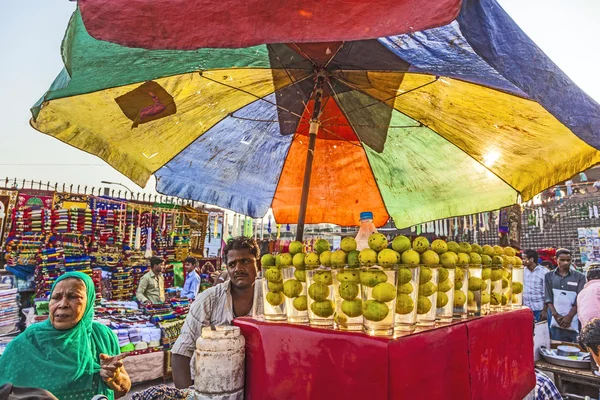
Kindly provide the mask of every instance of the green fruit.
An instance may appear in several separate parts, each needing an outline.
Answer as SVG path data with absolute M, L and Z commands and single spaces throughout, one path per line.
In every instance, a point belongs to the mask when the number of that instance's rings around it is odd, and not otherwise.
M 362 301 L 359 299 L 355 300 L 343 300 L 341 304 L 341 309 L 343 313 L 349 317 L 357 317 L 361 315 L 362 315 Z
M 487 304 L 490 302 L 490 297 L 491 297 L 489 293 L 484 291 L 482 291 L 481 296 L 481 303 L 482 305 Z
M 373 288 L 372 293 L 372 297 L 376 300 L 385 303 L 391 301 L 396 297 L 396 293 L 397 289 L 392 284 L 388 283 L 379 283 Z
M 302 282 L 306 282 L 306 272 L 302 270 L 296 270 L 295 272 L 294 270 L 294 275 L 295 279 Z
M 440 262 L 440 256 L 435 252 L 431 250 L 426 250 L 421 254 L 420 259 L 421 264 L 430 265 L 438 265 Z
M 302 252 L 304 248 L 304 246 L 302 242 L 298 241 L 292 241 L 289 246 L 289 252 L 290 254 L 295 255 Z
M 333 282 L 331 271 L 316 271 L 313 276 L 313 280 L 314 282 L 326 285 L 331 285 Z
M 293 256 L 289 253 L 284 253 L 279 255 L 280 257 L 280 266 L 283 267 L 291 266 L 293 262 Z
M 401 256 L 402 264 L 411 265 L 418 265 L 420 262 L 420 254 L 414 250 L 408 250 L 404 252 L 403 252 Z
M 365 286 L 373 288 L 378 284 L 382 283 L 387 281 L 387 276 L 384 272 L 377 269 L 371 269 L 369 270 L 364 270 L 360 272 L 360 276 L 361 284 Z
M 355 251 L 357 247 L 357 243 L 355 239 L 351 237 L 345 237 L 341 240 L 340 245 L 340 249 L 347 253 L 348 253 L 352 251 Z
M 359 292 L 359 285 L 353 282 L 342 282 L 339 286 L 339 294 L 342 299 L 347 300 L 353 300 L 358 296 Z
M 478 277 L 473 276 L 469 278 L 468 283 L 468 289 L 471 291 L 476 291 L 481 290 L 482 284 L 483 284 L 483 280 L 482 279 Z
M 332 252 L 328 250 L 327 250 L 320 253 L 319 258 L 321 265 L 326 266 L 330 266 L 331 264 L 331 258 Z
M 360 283 L 360 270 L 356 269 L 345 269 L 340 271 L 336 274 L 336 278 L 338 282 L 349 282 Z
M 418 298 L 417 305 L 417 313 L 420 314 L 426 314 L 431 310 L 432 306 L 431 300 L 428 298 L 423 296 L 419 296 Z
M 492 246 L 488 245 L 484 245 L 483 247 L 482 245 L 482 252 L 483 254 L 491 257 L 492 256 L 494 256 L 494 250 Z
M 509 282 L 507 278 L 502 278 L 502 288 L 504 289 L 508 288 Z
M 391 249 L 384 249 L 379 252 L 378 257 L 378 264 L 381 266 L 390 266 L 398 264 L 400 260 L 400 255 L 395 251 Z
M 470 258 L 470 262 L 473 264 L 482 264 L 482 257 L 477 253 L 472 252 L 469 254 Z
M 490 304 L 496 306 L 501 304 L 502 300 L 502 295 L 498 293 L 492 293 L 490 297 Z
M 330 291 L 330 290 L 328 286 L 320 283 L 314 283 L 308 287 L 308 294 L 310 298 L 316 301 L 321 301 L 325 300 L 329 297 Z
M 368 243 L 369 247 L 373 250 L 377 252 L 379 252 L 388 247 L 388 241 L 386 237 L 382 234 L 380 233 L 374 233 L 369 236 Z
M 512 293 L 515 294 L 519 294 L 523 292 L 523 284 L 520 282 L 512 282 Z
M 399 284 L 401 285 L 405 284 L 411 281 L 412 277 L 412 273 L 411 269 L 403 267 L 398 269 L 399 278 L 398 276 Z
M 306 254 L 301 252 L 294 255 L 292 263 L 295 268 L 298 269 L 304 270 L 305 268 L 305 260 Z
M 441 308 L 445 307 L 448 303 L 448 301 L 449 299 L 447 294 L 443 292 L 438 292 L 437 296 L 436 305 L 437 308 Z
M 346 263 L 347 258 L 347 254 L 342 250 L 335 250 L 331 255 L 331 265 L 336 266 L 344 266 Z
M 474 294 L 473 292 L 469 290 L 468 292 L 467 299 L 469 303 L 473 302 L 475 297 L 474 298 Z
M 373 265 L 377 263 L 377 252 L 369 248 L 370 249 L 364 249 L 360 251 L 359 256 L 359 261 L 361 265 L 365 265 L 368 266 Z
M 409 238 L 405 236 L 401 235 L 394 238 L 392 242 L 392 249 L 401 254 L 411 248 L 411 243 Z
M 504 255 L 513 257 L 516 256 L 516 250 L 514 248 L 510 247 L 506 247 L 503 249 Z
M 492 265 L 502 265 L 504 261 L 502 257 L 497 255 L 493 255 L 495 256 L 492 256 Z
M 471 252 L 473 252 L 481 255 L 482 253 L 482 247 L 480 245 L 476 244 L 472 244 L 471 247 Z
M 458 253 L 458 258 L 457 265 L 460 266 L 465 266 L 469 264 L 470 262 L 470 258 L 468 254 L 466 253 Z
M 412 293 L 414 289 L 411 283 L 407 283 L 398 287 L 398 288 L 397 292 L 400 294 L 408 294 Z
M 458 261 L 458 257 L 456 253 L 449 251 L 445 253 L 443 253 L 440 257 L 440 262 L 442 266 L 447 268 L 451 268 L 455 267 Z
M 412 248 L 419 253 L 423 253 L 427 250 L 428 250 L 430 245 L 428 239 L 424 237 L 420 236 L 415 239 L 414 240 L 412 244 Z
M 463 307 L 466 302 L 467 299 L 465 295 L 462 291 L 458 290 L 455 290 L 454 295 L 454 307 L 459 308 Z
M 354 251 L 349 252 L 347 256 L 347 264 L 350 266 L 357 266 L 360 264 L 359 257 L 360 252 L 356 250 L 352 250 Z
M 427 297 L 430 296 L 437 291 L 437 287 L 431 282 L 426 283 L 419 286 L 419 296 L 423 296 Z
M 348 317 L 340 313 L 341 314 L 335 314 L 334 316 L 334 320 L 336 324 L 341 325 L 346 325 L 348 321 Z
M 454 286 L 456 290 L 460 290 L 461 289 L 463 285 L 463 281 L 462 280 L 460 281 L 455 281 L 455 282 Z
M 508 303 L 508 299 L 506 295 L 504 293 L 501 298 L 501 303 L 503 306 L 507 304 Z
M 306 311 L 307 309 L 307 299 L 306 295 L 302 295 L 297 297 L 293 300 L 293 306 L 296 310 L 301 311 Z
M 445 241 L 444 241 L 440 239 L 435 239 L 431 244 L 431 249 L 438 254 L 442 254 L 448 251 L 448 247 Z
M 465 273 L 464 269 L 460 268 L 457 268 L 455 271 L 455 281 L 463 281 L 464 279 Z
M 468 254 L 471 253 L 471 245 L 467 242 L 460 242 L 459 245 L 460 250 L 458 250 L 462 253 Z
M 284 301 L 284 297 L 283 293 L 279 292 L 275 292 L 269 291 L 266 296 L 266 299 L 269 304 L 273 306 L 277 306 L 281 305 Z
M 283 283 L 279 282 L 267 282 L 268 291 L 279 292 L 283 291 Z
M 420 284 L 423 284 L 429 282 L 432 278 L 432 270 L 428 267 L 420 267 L 420 273 L 419 280 Z
M 483 268 L 482 271 L 482 279 L 485 280 L 489 280 L 491 276 L 491 268 Z
M 483 265 L 490 266 L 492 263 L 492 258 L 489 256 L 484 254 L 484 255 L 481 256 L 481 262 Z
M 304 259 L 305 265 L 310 266 L 319 266 L 320 264 L 319 255 L 316 253 L 307 253 Z
M 268 268 L 265 272 L 265 276 L 268 282 L 282 282 L 282 275 L 281 270 L 275 267 L 270 267 L 272 268 Z
M 311 311 L 317 316 L 323 318 L 327 318 L 332 316 L 334 312 L 334 306 L 332 301 L 328 300 L 321 301 L 316 301 L 311 304 Z
M 330 245 L 328 241 L 324 239 L 319 239 L 315 242 L 314 247 L 314 249 L 316 253 L 320 255 L 322 253 L 325 251 L 329 251 L 330 249 Z
M 405 315 L 411 313 L 414 309 L 414 303 L 411 297 L 406 294 L 400 294 L 397 299 L 396 304 L 396 313 L 403 315 Z
M 438 282 L 440 282 L 444 281 L 448 278 L 449 274 L 449 272 L 446 268 L 440 267 L 438 273 Z
M 377 322 L 381 321 L 385 319 L 389 313 L 389 309 L 386 304 L 375 300 L 368 300 L 363 303 L 363 314 L 364 318 L 370 321 Z
M 500 280 L 502 277 L 502 270 L 498 269 L 493 269 L 491 270 L 490 279 L 494 282 Z
M 266 254 L 261 257 L 261 265 L 263 268 L 266 267 L 275 266 L 275 258 L 273 255 L 269 254 Z
M 460 251 L 460 247 L 458 243 L 454 241 L 449 241 L 451 242 L 447 242 L 448 251 L 450 251 L 454 253 L 459 253 Z
M 497 245 L 496 244 L 493 248 L 494 250 L 494 254 L 498 256 L 500 256 L 504 255 L 504 250 L 501 246 Z
M 293 279 L 290 279 L 283 283 L 283 292 L 285 296 L 289 298 L 293 298 L 297 297 L 302 293 L 303 287 L 301 282 L 297 280 Z
M 447 292 L 453 288 L 453 281 L 450 279 L 446 279 L 438 285 L 438 291 L 441 292 Z
M 517 294 L 513 294 L 512 297 L 512 304 L 518 304 L 519 302 L 519 296 Z

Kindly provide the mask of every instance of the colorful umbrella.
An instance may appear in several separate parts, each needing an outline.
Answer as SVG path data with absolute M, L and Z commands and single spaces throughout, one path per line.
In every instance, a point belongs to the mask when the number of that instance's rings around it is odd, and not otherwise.
M 217 205 L 253 217 L 261 217 L 272 207 L 277 223 L 331 223 L 356 226 L 360 211 L 373 210 L 377 226 L 392 218 L 398 228 L 427 221 L 496 209 L 532 198 L 535 194 L 600 162 L 600 108 L 531 42 L 494 0 L 464 0 L 455 19 L 458 1 L 434 2 L 433 19 L 426 19 L 428 2 L 413 2 L 419 7 L 413 13 L 416 29 L 431 28 L 410 33 L 410 23 L 376 25 L 374 31 L 388 36 L 365 40 L 354 23 L 345 33 L 337 12 L 331 30 L 317 30 L 324 43 L 301 43 L 309 38 L 296 21 L 278 31 L 262 15 L 264 6 L 244 20 L 236 7 L 226 27 L 222 16 L 207 7 L 200 13 L 192 8 L 203 1 L 176 1 L 176 8 L 158 6 L 171 2 L 84 0 L 70 22 L 62 48 L 65 68 L 42 99 L 33 107 L 32 127 L 99 157 L 142 186 L 155 173 L 159 192 Z M 205 45 L 250 45 L 262 40 L 271 43 L 241 48 L 196 48 Z M 329 21 L 314 14 L 306 24 Z M 343 2 L 349 9 L 365 1 Z M 392 6 L 389 14 L 399 18 Z M 178 26 L 174 17 L 185 20 Z

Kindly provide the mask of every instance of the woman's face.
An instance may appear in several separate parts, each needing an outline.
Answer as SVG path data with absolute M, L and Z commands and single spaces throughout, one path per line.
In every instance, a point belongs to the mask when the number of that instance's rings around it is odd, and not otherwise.
M 84 314 L 87 303 L 87 296 L 85 283 L 81 280 L 76 278 L 69 278 L 59 282 L 55 287 L 49 303 L 50 316 L 49 317 L 53 327 L 59 330 L 66 330 L 72 328 L 80 321 Z

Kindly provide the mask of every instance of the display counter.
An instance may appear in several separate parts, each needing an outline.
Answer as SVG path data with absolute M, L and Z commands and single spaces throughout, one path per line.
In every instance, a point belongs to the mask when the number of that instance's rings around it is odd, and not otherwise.
M 369 399 L 485 399 L 520 400 L 535 387 L 533 351 L 532 312 L 527 309 L 474 318 L 397 337 L 374 337 L 359 333 L 353 333 L 280 323 L 269 323 L 249 318 L 238 318 L 233 322 L 241 328 L 246 341 L 246 376 L 245 391 L 247 400 L 287 399 L 292 400 Z

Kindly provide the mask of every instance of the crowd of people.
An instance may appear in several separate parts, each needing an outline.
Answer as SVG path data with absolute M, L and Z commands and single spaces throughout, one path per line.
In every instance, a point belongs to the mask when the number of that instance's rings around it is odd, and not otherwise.
M 112 330 L 93 320 L 95 293 L 94 284 L 87 275 L 77 272 L 70 272 L 57 279 L 51 291 L 49 320 L 32 325 L 8 345 L 0 361 L 0 394 L 15 395 L 23 391 L 22 387 L 38 388 L 36 398 L 89 399 L 97 395 L 110 400 L 124 396 L 131 389 L 131 382 L 123 364 L 117 339 Z M 204 326 L 231 324 L 235 317 L 262 314 L 261 285 L 257 281 L 260 252 L 257 242 L 250 238 L 240 237 L 228 241 L 223 252 L 227 271 L 199 271 L 197 261 L 191 257 L 184 262 L 186 277 L 182 295 L 194 299 L 179 337 L 172 350 L 172 369 L 175 388 L 156 387 L 134 395 L 134 399 L 160 399 L 168 393 L 169 398 L 188 398 L 193 379 L 195 344 Z M 594 360 L 599 361 L 600 339 L 600 264 L 589 266 L 586 276 L 573 267 L 571 252 L 561 249 L 556 254 L 557 268 L 549 268 L 538 263 L 538 254 L 530 249 L 523 253 L 525 272 L 523 301 L 532 311 L 536 322 L 547 320 L 552 339 L 578 342 L 593 355 Z M 136 296 L 139 303 L 159 303 L 165 300 L 163 271 L 164 260 L 153 257 L 151 261 L 151 269 L 140 281 Z M 550 380 L 537 370 L 537 385 L 532 395 L 534 399 L 560 399 L 560 395 Z M 214 286 L 202 292 L 198 292 L 201 273 L 210 273 Z M 40 373 L 31 373 L 31 365 L 36 365 Z

